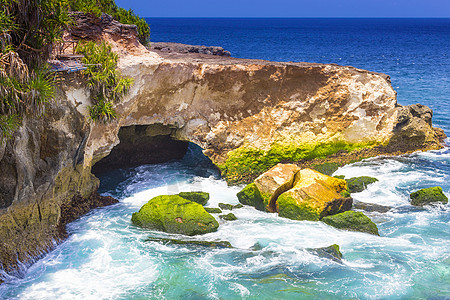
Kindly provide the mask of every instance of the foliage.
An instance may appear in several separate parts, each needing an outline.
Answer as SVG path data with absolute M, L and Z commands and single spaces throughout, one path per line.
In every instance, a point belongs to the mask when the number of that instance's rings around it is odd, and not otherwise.
M 111 46 L 105 42 L 98 44 L 92 41 L 85 43 L 80 43 L 75 51 L 84 55 L 82 61 L 87 67 L 84 73 L 88 78 L 88 86 L 93 97 L 94 101 L 94 105 L 89 108 L 90 116 L 93 121 L 107 121 L 116 117 L 116 114 L 113 108 L 113 102 L 117 100 L 127 92 L 133 82 L 134 79 L 123 77 L 116 68 L 118 59 L 118 55 L 112 51 Z
M 138 32 L 138 36 L 141 43 L 145 45 L 148 43 L 150 35 L 150 28 L 145 19 L 138 16 L 131 9 L 127 10 L 116 5 L 114 0 L 75 0 L 70 2 L 70 6 L 71 10 L 76 11 L 81 11 L 92 14 L 98 17 L 100 17 L 102 13 L 110 14 L 112 17 L 121 23 L 126 24 L 133 24 L 137 26 Z

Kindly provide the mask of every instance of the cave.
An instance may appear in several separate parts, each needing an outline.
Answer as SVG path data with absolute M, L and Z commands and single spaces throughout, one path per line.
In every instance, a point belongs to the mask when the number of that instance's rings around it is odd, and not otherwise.
M 182 159 L 188 150 L 189 142 L 177 140 L 173 138 L 177 128 L 172 127 L 160 124 L 153 124 L 151 125 L 137 125 L 121 127 L 118 134 L 120 143 L 113 148 L 109 155 L 97 162 L 92 168 L 93 174 L 100 174 L 117 169 L 131 168 L 147 164 L 153 164 L 169 162 L 169 161 Z

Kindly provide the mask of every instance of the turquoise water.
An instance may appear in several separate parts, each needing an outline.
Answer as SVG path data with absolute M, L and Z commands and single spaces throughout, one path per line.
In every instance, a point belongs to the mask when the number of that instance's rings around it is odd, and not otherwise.
M 230 241 L 234 249 L 214 249 L 175 245 L 146 240 L 150 237 L 186 237 L 139 229 L 130 224 L 131 215 L 155 195 L 201 190 L 209 192 L 212 196 L 207 206 L 216 207 L 219 202 L 237 204 L 236 194 L 242 187 L 228 187 L 197 147 L 191 145 L 187 156 L 181 161 L 115 171 L 101 176 L 102 192 L 118 197 L 120 204 L 95 210 L 67 226 L 71 237 L 30 267 L 23 278 L 12 278 L 0 287 L 0 298 L 11 299 L 448 299 L 450 294 L 450 205 L 420 208 L 409 206 L 409 193 L 421 188 L 438 185 L 450 196 L 450 148 L 398 157 L 368 159 L 339 169 L 336 173 L 349 177 L 366 175 L 380 179 L 365 191 L 352 195 L 356 200 L 392 206 L 388 213 L 366 213 L 379 227 L 381 237 L 338 230 L 319 222 L 293 221 L 247 207 L 233 211 L 239 220 L 231 222 L 220 221 L 219 231 L 194 238 L 209 241 Z M 151 19 L 154 41 L 165 35 L 164 39 L 196 44 L 223 45 L 237 56 L 283 60 L 300 60 L 348 64 L 390 74 L 395 88 L 399 91 L 399 102 L 405 104 L 421 102 L 435 109 L 435 123 L 450 133 L 449 104 L 449 62 L 450 32 L 447 19 L 434 21 L 418 20 L 342 20 L 270 20 L 269 25 L 260 20 L 223 20 L 214 23 L 210 20 Z M 305 249 L 328 246 L 334 243 L 339 244 L 344 257 L 342 263 L 316 256 Z M 308 43 L 301 42 L 301 36 L 309 38 Z

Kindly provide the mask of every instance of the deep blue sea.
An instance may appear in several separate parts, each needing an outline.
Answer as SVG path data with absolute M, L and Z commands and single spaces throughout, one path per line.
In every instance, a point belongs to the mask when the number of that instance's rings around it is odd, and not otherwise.
M 101 191 L 119 198 L 120 204 L 96 210 L 69 225 L 70 238 L 34 264 L 22 278 L 12 278 L 0 288 L 0 298 L 11 299 L 450 299 L 450 208 L 449 204 L 418 209 L 410 206 L 409 193 L 418 189 L 438 185 L 450 197 L 450 149 L 386 158 L 372 158 L 340 168 L 336 173 L 348 177 L 367 175 L 380 179 L 366 190 L 352 195 L 356 200 L 392 206 L 388 213 L 366 213 L 379 226 L 380 236 L 338 230 L 319 222 L 293 221 L 247 207 L 234 211 L 239 220 L 231 222 L 220 221 L 219 231 L 196 238 L 209 241 L 218 240 L 229 241 L 235 249 L 211 249 L 169 245 L 145 239 L 149 237 L 166 237 L 171 235 L 136 228 L 130 224 L 131 214 L 154 196 L 187 191 L 204 190 L 212 194 L 208 206 L 216 207 L 219 202 L 237 204 L 236 194 L 242 187 L 228 187 L 195 145 L 191 145 L 188 153 L 183 160 L 164 164 L 146 165 L 131 169 L 113 171 L 101 177 Z M 284 61 L 303 61 L 349 65 L 390 75 L 394 89 L 398 92 L 398 102 L 404 105 L 420 103 L 430 106 L 434 111 L 433 123 L 450 135 L 450 19 L 194 19 L 150 18 L 151 40 L 223 47 L 237 57 Z M 316 256 L 305 249 L 326 246 L 338 243 L 345 259 L 340 263 Z

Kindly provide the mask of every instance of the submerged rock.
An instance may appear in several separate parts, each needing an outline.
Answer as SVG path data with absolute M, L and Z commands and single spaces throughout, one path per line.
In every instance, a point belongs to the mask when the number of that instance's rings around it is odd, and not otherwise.
M 219 209 L 226 210 L 231 210 L 233 209 L 233 205 L 231 204 L 224 203 L 220 203 L 217 205 L 221 208 Z
M 219 208 L 204 207 L 205 211 L 207 211 L 209 213 L 222 213 L 222 210 Z
M 224 220 L 228 221 L 232 221 L 237 220 L 237 218 L 233 213 L 229 213 L 225 215 L 220 215 L 219 217 Z
M 188 240 L 173 239 L 167 238 L 151 238 L 151 237 L 144 240 L 147 241 L 159 242 L 166 245 L 168 244 L 171 245 L 180 245 L 195 246 L 211 248 L 233 248 L 233 246 L 227 241 L 210 241 Z
M 442 188 L 438 186 L 436 187 L 432 187 L 419 190 L 410 194 L 411 204 L 412 205 L 418 206 L 422 206 L 435 203 L 444 203 L 444 204 L 448 203 L 448 199 L 447 197 L 443 192 Z
M 348 189 L 350 193 L 354 193 L 361 192 L 366 189 L 368 185 L 374 183 L 378 181 L 376 178 L 367 176 L 362 176 L 358 177 L 354 177 L 346 180 L 347 181 Z
M 335 215 L 324 217 L 321 221 L 327 224 L 336 228 L 345 230 L 354 231 L 364 232 L 376 235 L 379 235 L 377 225 L 369 218 L 361 212 L 349 211 L 345 212 L 341 213 Z
M 197 203 L 202 205 L 206 205 L 210 197 L 209 193 L 203 192 L 180 192 L 178 195 L 183 198 Z
M 184 234 L 192 236 L 193 235 L 209 233 L 217 230 L 219 225 L 215 218 L 211 215 L 199 204 L 188 200 L 176 195 L 161 195 L 153 198 L 140 209 L 139 212 L 133 213 L 131 221 L 134 224 L 141 227 L 172 233 Z
M 380 204 L 369 203 L 353 200 L 353 208 L 358 209 L 364 210 L 368 212 L 376 212 L 385 213 L 391 209 L 393 208 L 389 206 L 378 205 Z
M 293 187 L 296 175 L 300 169 L 298 166 L 291 164 L 278 164 L 261 175 L 251 184 L 245 187 L 242 191 L 237 194 L 238 198 L 241 203 L 253 206 L 260 210 L 266 210 L 270 212 L 276 212 L 276 201 L 279 195 Z
M 277 206 L 280 216 L 296 220 L 307 220 L 316 221 L 325 216 L 334 214 L 345 211 L 351 208 L 352 204 L 352 198 L 348 197 L 343 197 L 340 193 L 347 190 L 347 186 L 345 180 L 332 177 L 325 175 L 311 169 L 304 169 L 298 172 L 296 181 L 294 187 L 278 197 Z
M 309 251 L 321 257 L 330 259 L 334 261 L 342 263 L 343 254 L 340 252 L 340 248 L 338 244 L 334 244 L 329 246 L 328 247 L 307 249 Z

